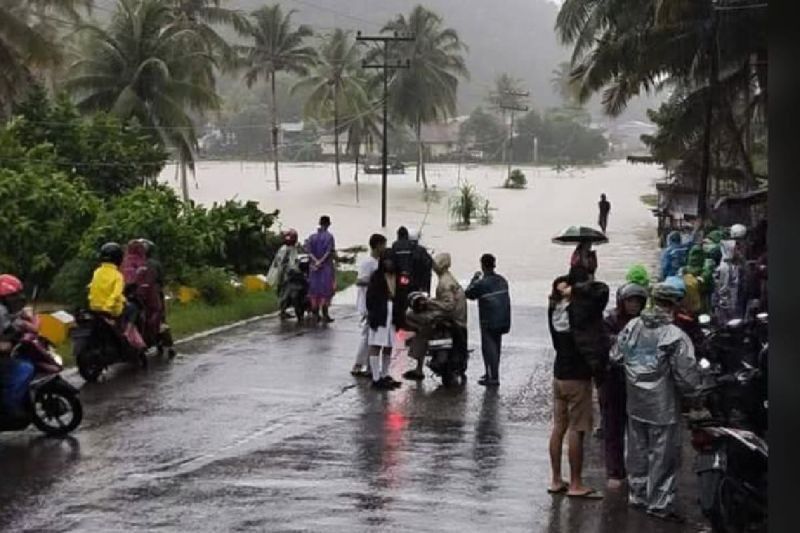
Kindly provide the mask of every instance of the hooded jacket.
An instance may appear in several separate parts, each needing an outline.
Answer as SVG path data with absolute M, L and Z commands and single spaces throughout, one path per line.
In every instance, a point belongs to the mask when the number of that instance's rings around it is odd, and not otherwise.
M 736 318 L 736 309 L 738 301 L 740 266 L 735 262 L 734 255 L 735 241 L 726 240 L 720 243 L 722 255 L 722 260 L 714 274 L 714 283 L 715 287 L 712 296 L 712 305 L 721 322 L 723 323 L 732 318 Z
M 605 283 L 597 281 L 590 281 L 573 285 L 572 289 L 571 302 L 568 308 L 570 325 L 576 348 L 592 370 L 592 375 L 597 381 L 602 381 L 607 365 L 610 346 L 609 338 L 604 323 L 604 312 L 609 300 L 609 287 Z
M 620 334 L 611 352 L 611 362 L 623 366 L 626 375 L 627 415 L 638 421 L 656 425 L 668 425 L 679 423 L 679 394 L 693 392 L 700 384 L 700 375 L 691 340 L 684 332 L 672 323 L 672 317 L 669 311 L 657 306 L 643 311 L 641 316 L 630 321 Z
M 668 245 L 662 252 L 660 269 L 661 279 L 676 275 L 681 267 L 684 266 L 687 252 L 687 247 L 682 244 L 681 236 L 678 231 L 673 231 L 669 233 L 667 240 Z
M 119 317 L 123 312 L 126 300 L 123 294 L 124 284 L 124 278 L 117 266 L 111 263 L 102 263 L 94 272 L 93 277 L 89 286 L 89 306 L 92 311 L 102 312 L 115 317 Z
M 464 290 L 450 271 L 451 262 L 451 258 L 450 254 L 444 253 L 439 253 L 433 260 L 437 272 L 442 272 L 438 276 L 438 282 L 436 290 L 435 299 L 428 301 L 429 307 L 447 314 L 459 327 L 467 328 L 467 300 Z

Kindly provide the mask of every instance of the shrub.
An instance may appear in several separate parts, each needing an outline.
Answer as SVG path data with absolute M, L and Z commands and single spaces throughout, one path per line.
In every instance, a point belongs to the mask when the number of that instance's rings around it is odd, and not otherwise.
M 190 273 L 186 278 L 187 285 L 196 289 L 199 293 L 202 300 L 210 305 L 219 305 L 228 303 L 233 300 L 236 290 L 231 283 L 231 275 L 225 270 L 221 268 L 209 267 L 204 267 L 196 270 Z
M 79 308 L 85 306 L 87 302 L 87 287 L 91 280 L 95 266 L 95 262 L 79 257 L 74 257 L 65 263 L 58 272 L 54 278 L 50 287 L 46 294 L 47 299 L 64 304 L 71 308 Z
M 505 188 L 518 189 L 522 189 L 526 187 L 527 183 L 527 179 L 523 172 L 520 169 L 516 169 L 511 172 L 504 185 Z
M 214 204 L 207 214 L 211 226 L 221 230 L 223 237 L 223 247 L 209 262 L 216 266 L 231 268 L 236 274 L 244 274 L 267 271 L 275 250 L 275 244 L 280 245 L 280 240 L 275 241 L 276 235 L 269 231 L 280 213 L 276 210 L 270 213 L 262 212 L 255 201 L 242 202 L 230 200 L 222 204 Z
M 18 171 L 0 168 L 0 225 L 3 229 L 3 237 L 0 241 L 0 271 L 15 273 L 29 286 L 47 287 L 64 263 L 77 252 L 81 236 L 94 221 L 100 203 L 82 183 L 69 181 L 63 174 L 32 167 Z
M 449 208 L 451 217 L 462 227 L 469 227 L 474 219 L 478 219 L 481 223 L 486 224 L 491 223 L 491 216 L 489 212 L 489 202 L 480 195 L 474 186 L 468 183 L 464 183 L 457 190 L 456 194 L 450 199 Z

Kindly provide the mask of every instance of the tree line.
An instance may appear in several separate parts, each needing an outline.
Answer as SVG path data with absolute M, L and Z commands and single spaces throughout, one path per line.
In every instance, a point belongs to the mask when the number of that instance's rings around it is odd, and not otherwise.
M 0 108 L 8 115 L 12 106 L 37 81 L 70 93 L 83 113 L 108 112 L 123 122 L 133 121 L 153 138 L 153 142 L 170 150 L 179 163 L 184 201 L 189 199 L 189 178 L 198 154 L 198 119 L 220 110 L 222 100 L 216 88 L 220 73 L 237 74 L 251 87 L 262 79 L 270 86 L 270 142 L 276 189 L 280 189 L 279 162 L 281 156 L 279 138 L 280 113 L 276 92 L 278 76 L 290 76 L 297 80 L 291 90 L 308 92 L 304 114 L 332 127 L 336 142 L 336 180 L 340 185 L 338 135 L 347 132 L 349 153 L 359 154 L 362 144 L 376 139 L 383 96 L 378 78 L 361 68 L 362 62 L 374 59 L 379 51 L 360 46 L 352 33 L 341 30 L 319 35 L 310 27 L 293 23 L 294 10 L 285 11 L 279 4 L 266 5 L 248 14 L 227 8 L 222 0 L 117 0 L 107 24 L 98 24 L 85 16 L 93 8 L 92 0 L 9 0 L 0 7 L 0 58 L 7 66 L 0 78 Z M 420 125 L 454 115 L 459 81 L 469 76 L 462 56 L 466 49 L 455 30 L 446 27 L 440 15 L 418 5 L 408 15 L 400 14 L 385 24 L 382 31 L 412 34 L 416 40 L 393 47 L 390 61 L 410 61 L 410 69 L 395 71 L 390 82 L 389 103 L 394 129 L 406 126 L 415 131 L 419 147 L 418 176 L 426 186 Z M 224 26 L 235 31 L 236 38 L 227 40 L 217 31 Z

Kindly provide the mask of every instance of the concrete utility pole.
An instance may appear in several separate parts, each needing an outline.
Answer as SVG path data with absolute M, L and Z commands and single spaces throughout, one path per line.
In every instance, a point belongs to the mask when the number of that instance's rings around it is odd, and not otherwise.
M 390 69 L 406 69 L 410 68 L 410 60 L 407 59 L 404 64 L 399 58 L 393 66 L 388 63 L 388 46 L 390 42 L 407 41 L 414 41 L 415 37 L 412 35 L 401 36 L 396 32 L 391 36 L 362 36 L 362 32 L 358 30 L 356 40 L 362 42 L 381 42 L 383 45 L 383 64 L 372 64 L 362 63 L 362 68 L 377 69 L 383 69 L 383 118 L 382 161 L 382 186 L 381 209 L 381 225 L 384 229 L 387 224 L 387 178 L 388 156 L 388 134 L 387 130 L 388 116 L 388 75 Z
M 514 116 L 514 111 L 526 112 L 529 110 L 529 106 L 525 106 L 509 104 L 500 106 L 501 109 L 510 111 L 509 145 L 508 154 L 508 159 L 507 163 L 508 167 L 507 174 L 507 180 L 510 180 L 513 151 L 513 138 Z M 503 94 L 508 96 L 517 97 L 527 97 L 531 94 L 527 92 L 504 91 Z

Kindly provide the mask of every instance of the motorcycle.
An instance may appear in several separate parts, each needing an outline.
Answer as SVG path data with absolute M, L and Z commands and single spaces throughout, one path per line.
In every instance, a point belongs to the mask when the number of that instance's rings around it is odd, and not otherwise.
M 60 373 L 63 369 L 63 360 L 53 349 L 52 345 L 44 338 L 34 334 L 27 334 L 13 347 L 10 357 L 28 360 L 34 366 L 35 374 L 28 386 L 28 390 L 20 413 L 13 414 L 7 413 L 0 414 L 0 431 L 22 431 L 32 424 L 48 436 L 64 436 L 75 430 L 81 423 L 83 415 L 82 405 L 78 396 L 80 391 L 61 377 Z
M 110 318 L 88 310 L 81 310 L 76 317 L 76 327 L 72 329 L 70 333 L 79 373 L 84 380 L 90 383 L 95 383 L 106 369 L 115 363 L 126 362 L 137 364 L 144 368 L 147 366 L 146 349 L 142 349 L 132 346 L 118 330 L 116 325 Z
M 308 280 L 310 265 L 310 259 L 308 255 L 301 255 L 298 259 L 298 268 L 293 268 L 287 272 L 286 284 L 287 282 L 286 295 L 290 306 L 294 311 L 298 322 L 302 322 L 304 316 L 309 307 L 308 302 L 308 294 L 309 284 Z
M 761 403 L 765 411 L 767 406 L 766 396 L 757 396 L 757 402 L 741 400 L 747 396 L 757 395 L 759 391 L 751 385 L 762 377 L 760 370 L 745 363 L 743 369 L 733 374 L 714 375 L 713 371 L 705 377 L 709 382 L 701 387 L 699 397 L 705 400 L 706 408 L 689 416 L 691 443 L 697 453 L 694 469 L 699 481 L 699 502 L 703 515 L 709 520 L 713 533 L 728 533 L 750 531 L 766 531 L 767 517 L 767 488 L 768 446 L 762 435 L 757 434 L 758 415 L 751 410 L 754 403 Z M 709 371 L 713 365 L 707 360 L 703 360 L 700 366 Z
M 427 295 L 420 292 L 414 292 L 409 297 L 409 310 L 407 314 L 407 322 L 412 331 L 417 334 L 407 341 L 409 348 L 413 346 L 412 350 L 426 350 L 425 357 L 429 358 L 427 365 L 442 381 L 443 385 L 447 387 L 467 383 L 466 374 L 469 354 L 466 348 L 466 339 L 461 340 L 465 344 L 461 348 L 454 346 L 457 342 L 456 334 L 457 326 L 449 318 L 426 310 Z

